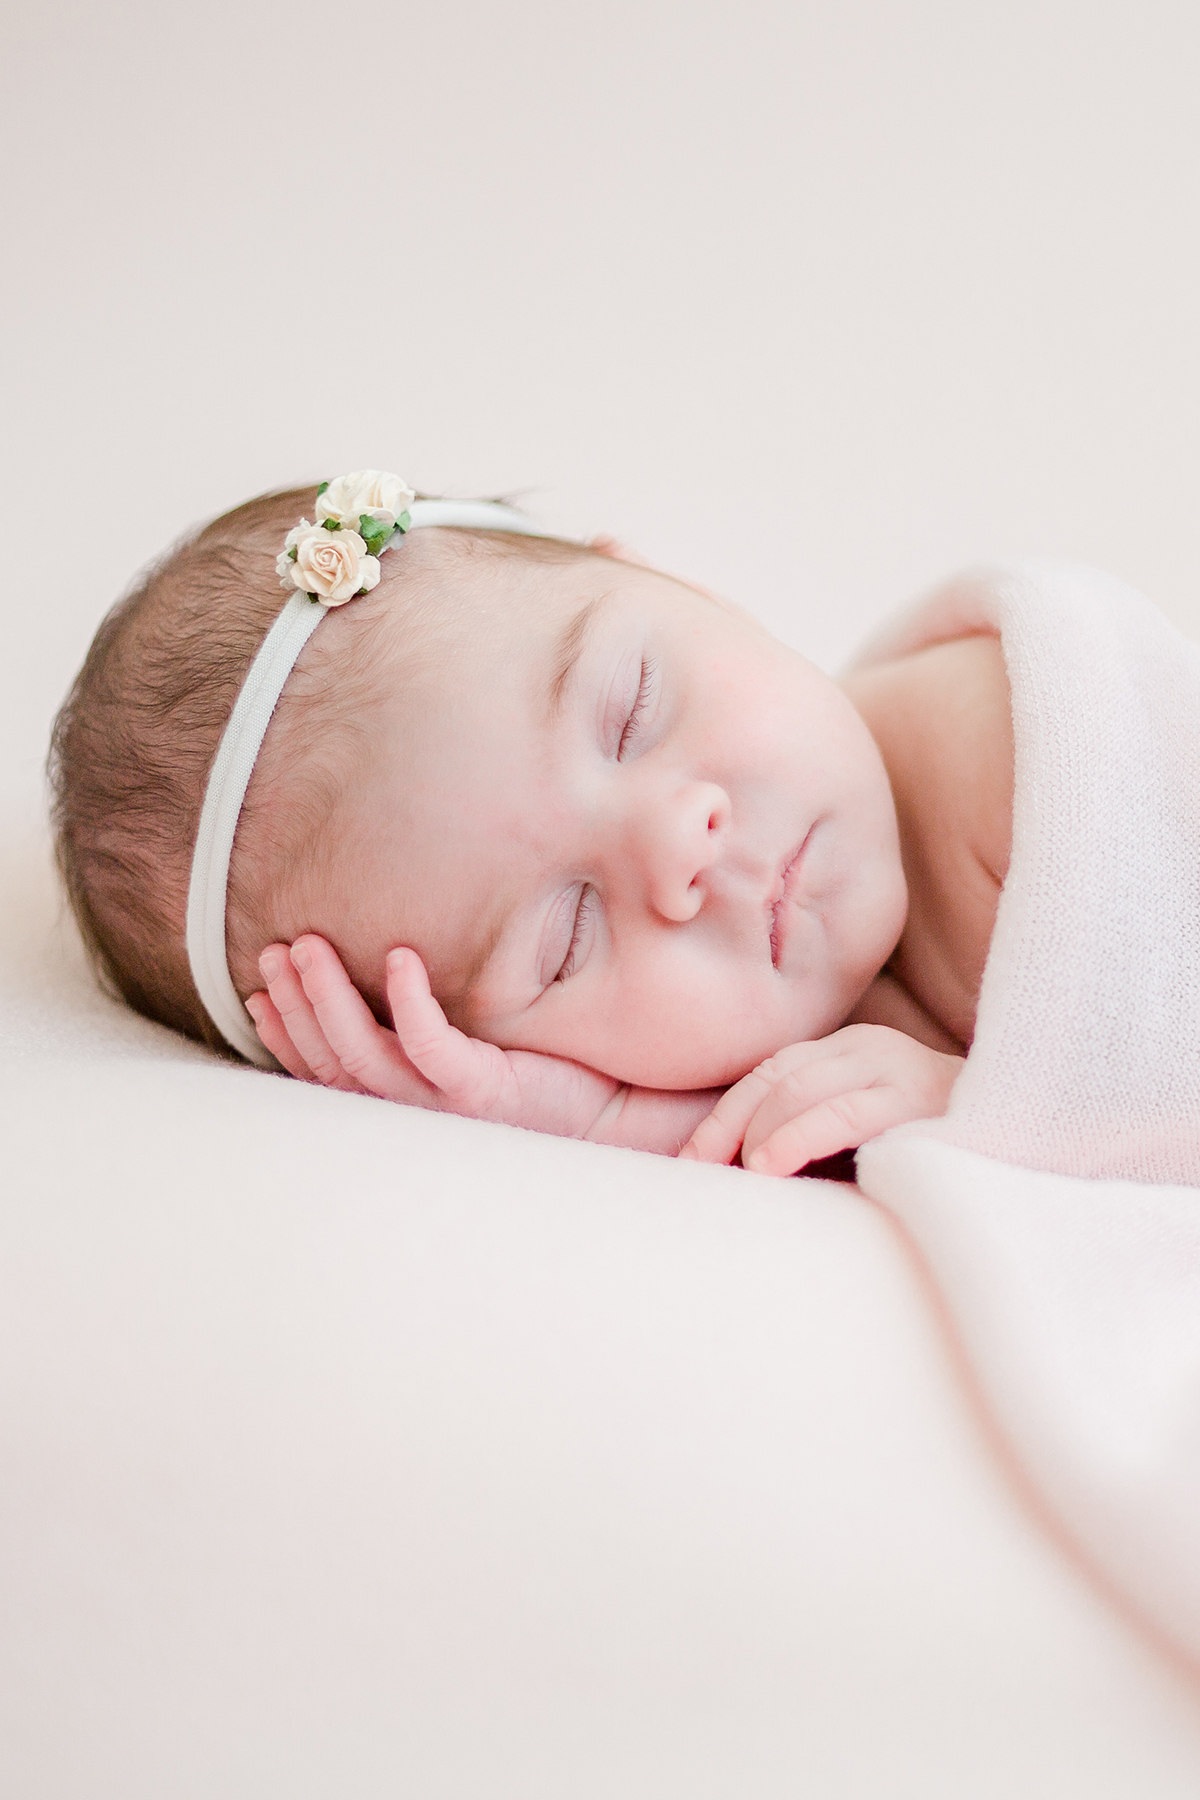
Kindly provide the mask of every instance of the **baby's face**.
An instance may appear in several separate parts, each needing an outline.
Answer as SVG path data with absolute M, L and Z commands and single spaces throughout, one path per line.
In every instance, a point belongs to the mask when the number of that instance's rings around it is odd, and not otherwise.
M 401 591 L 379 637 L 382 676 L 395 663 L 397 703 L 383 707 L 363 778 L 343 820 L 323 928 L 366 993 L 380 1004 L 385 953 L 399 944 L 417 949 L 453 1022 L 504 1047 L 558 1053 L 639 1085 L 692 1088 L 732 1081 L 779 1047 L 836 1029 L 894 948 L 907 906 L 892 796 L 876 743 L 840 687 L 742 613 L 658 573 L 605 557 L 547 566 L 493 557 L 469 572 L 469 627 L 415 685 L 405 669 Z

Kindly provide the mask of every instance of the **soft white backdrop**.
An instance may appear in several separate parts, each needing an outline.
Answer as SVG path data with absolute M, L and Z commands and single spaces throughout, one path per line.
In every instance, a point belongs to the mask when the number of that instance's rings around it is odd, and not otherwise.
M 1187 0 L 1025 0 L 963 8 L 952 0 L 710 3 L 626 0 L 588 9 L 533 0 L 341 5 L 220 0 L 203 8 L 10 0 L 5 21 L 5 286 L 3 474 L 10 591 L 3 764 L 9 781 L 37 761 L 50 712 L 102 609 L 141 561 L 187 524 L 267 486 L 365 464 L 399 467 L 429 488 L 460 492 L 523 490 L 547 518 L 624 534 L 650 555 L 739 597 L 827 663 L 841 657 L 869 619 L 964 561 L 1014 553 L 1067 553 L 1113 568 L 1185 621 L 1196 616 L 1200 552 L 1200 130 L 1196 105 L 1200 19 Z
M 410 1115 L 210 1068 L 99 1001 L 53 922 L 39 775 L 51 715 L 101 613 L 138 565 L 186 526 L 263 488 L 373 463 L 450 493 L 517 491 L 566 529 L 614 531 L 665 565 L 732 593 L 829 666 L 886 610 L 966 560 L 1063 553 L 1111 567 L 1199 630 L 1200 12 L 1180 0 L 1048 0 L 558 4 L 94 4 L 4 5 L 3 586 L 0 829 L 6 1198 L 3 1420 L 22 1479 L 0 1487 L 0 1582 L 19 1595 L 0 1685 L 29 1794 L 340 1793 L 481 1794 L 741 1794 L 752 1742 L 757 1795 L 1192 1795 L 1200 1784 L 1200 1716 L 1193 1692 L 1075 1571 L 1022 1507 L 966 1406 L 909 1266 L 881 1219 L 848 1195 L 788 1190 Z M 388 1534 L 406 1504 L 441 1612 L 410 1614 Z M 681 1521 L 699 1518 L 704 1551 L 676 1596 L 662 1585 Z M 344 1426 L 386 1418 L 406 1380 L 419 1391 L 403 1444 Z M 479 1426 L 475 1364 L 503 1391 L 504 1441 Z M 581 1652 L 578 1582 L 598 1592 L 584 1678 L 554 1646 Z M 529 1648 L 511 1626 L 544 1590 L 548 1618 Z M 745 1424 L 730 1438 L 725 1382 Z

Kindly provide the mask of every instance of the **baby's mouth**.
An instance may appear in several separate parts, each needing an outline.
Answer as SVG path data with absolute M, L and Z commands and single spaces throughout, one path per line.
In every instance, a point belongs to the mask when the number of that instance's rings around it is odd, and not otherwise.
M 814 827 L 810 828 L 802 841 L 785 860 L 781 868 L 772 900 L 769 904 L 769 930 L 771 962 L 778 969 L 781 956 L 785 947 L 791 924 L 791 911 L 789 903 L 798 891 L 805 852 L 811 839 Z

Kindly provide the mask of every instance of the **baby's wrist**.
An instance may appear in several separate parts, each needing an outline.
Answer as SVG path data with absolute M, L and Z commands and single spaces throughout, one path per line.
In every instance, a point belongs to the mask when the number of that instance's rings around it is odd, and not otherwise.
M 607 1143 L 621 1142 L 614 1134 L 623 1113 L 631 1091 L 629 1082 L 617 1087 L 593 1122 L 583 1134 L 585 1140 L 594 1142 Z

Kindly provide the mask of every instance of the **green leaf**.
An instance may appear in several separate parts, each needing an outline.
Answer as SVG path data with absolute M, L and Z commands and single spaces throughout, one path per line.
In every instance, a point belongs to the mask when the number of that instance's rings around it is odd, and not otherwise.
M 293 545 L 286 553 L 288 558 L 294 562 L 297 560 L 298 551 L 297 546 Z
M 407 532 L 412 523 L 411 515 L 407 510 L 399 516 L 397 523 L 397 531 L 401 533 Z
M 330 484 L 328 481 L 322 481 L 317 488 L 317 497 L 320 498 L 328 488 Z
M 340 531 L 342 528 L 341 522 L 333 518 L 329 518 L 323 521 L 323 528 L 331 532 Z
M 393 534 L 393 527 L 375 519 L 370 514 L 362 514 L 359 518 L 359 530 L 370 554 L 377 556 L 390 540 Z

